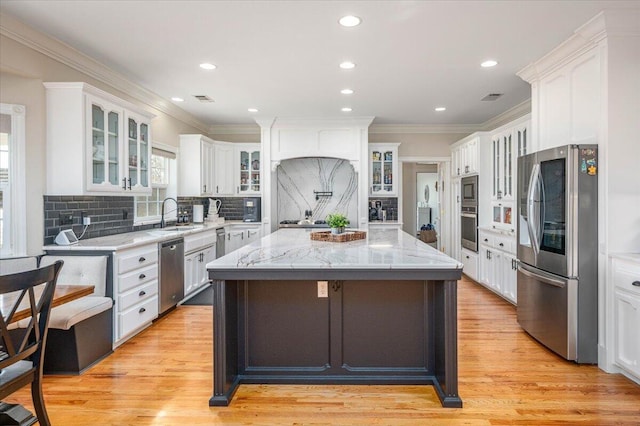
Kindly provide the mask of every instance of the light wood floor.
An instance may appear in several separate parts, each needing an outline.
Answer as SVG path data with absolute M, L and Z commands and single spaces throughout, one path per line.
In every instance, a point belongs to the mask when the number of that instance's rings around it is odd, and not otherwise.
M 459 287 L 459 391 L 464 403 L 463 409 L 442 409 L 431 386 L 347 386 L 241 385 L 230 407 L 208 407 L 208 400 L 212 393 L 212 307 L 192 306 L 180 307 L 116 350 L 114 354 L 79 377 L 46 377 L 44 381 L 45 399 L 53 426 L 92 425 L 238 425 L 458 425 L 502 425 L 509 424 L 546 425 L 578 423 L 592 425 L 640 425 L 640 386 L 619 375 L 608 375 L 594 366 L 577 365 L 563 360 L 543 348 L 524 333 L 517 324 L 514 307 L 473 282 L 462 280 Z M 32 409 L 28 387 L 6 400 L 21 403 Z

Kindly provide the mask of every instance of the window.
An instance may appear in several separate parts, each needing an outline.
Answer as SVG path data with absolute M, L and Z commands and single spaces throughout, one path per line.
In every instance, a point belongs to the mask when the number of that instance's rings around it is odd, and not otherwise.
M 25 140 L 25 107 L 21 105 L 0 104 L 0 257 L 20 256 L 26 254 L 26 218 L 24 213 L 26 209 L 25 168 L 24 162 Z
M 176 170 L 176 156 L 174 152 L 175 148 L 169 146 L 154 144 L 151 157 L 151 181 L 152 193 L 148 196 L 139 196 L 135 197 L 135 217 L 134 221 L 136 224 L 155 223 L 161 221 L 162 204 L 163 200 L 168 197 L 176 198 L 177 189 Z M 177 217 L 177 206 L 172 202 L 166 204 L 165 211 L 165 220 L 175 220 Z

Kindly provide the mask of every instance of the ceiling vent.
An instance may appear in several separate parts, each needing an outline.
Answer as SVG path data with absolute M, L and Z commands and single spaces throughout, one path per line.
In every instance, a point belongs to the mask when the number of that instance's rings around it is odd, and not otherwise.
M 211 98 L 205 95 L 195 95 L 193 96 L 201 102 L 207 103 L 211 103 L 215 101 Z
M 490 93 L 480 100 L 483 101 L 494 101 L 496 100 L 504 94 L 498 93 Z

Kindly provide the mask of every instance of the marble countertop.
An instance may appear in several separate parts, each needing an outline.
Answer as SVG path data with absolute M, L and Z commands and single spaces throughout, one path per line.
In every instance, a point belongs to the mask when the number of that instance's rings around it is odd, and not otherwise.
M 53 244 L 44 246 L 42 250 L 49 251 L 116 251 L 168 240 L 224 227 L 240 225 L 261 225 L 261 223 L 246 222 L 240 221 L 228 221 L 215 223 L 207 222 L 200 224 L 195 224 L 183 227 L 177 227 L 171 226 L 164 229 L 156 228 L 142 231 L 138 231 L 94 238 L 85 240 L 80 240 L 77 244 L 62 246 Z
M 257 270 L 264 269 L 354 269 L 389 270 L 396 269 L 409 270 L 462 269 L 462 264 L 439 251 L 398 229 L 386 228 L 378 228 L 368 229 L 366 239 L 340 243 L 310 240 L 310 234 L 314 229 L 289 228 L 281 229 L 235 251 L 207 264 L 207 269 L 212 270 L 249 269 Z

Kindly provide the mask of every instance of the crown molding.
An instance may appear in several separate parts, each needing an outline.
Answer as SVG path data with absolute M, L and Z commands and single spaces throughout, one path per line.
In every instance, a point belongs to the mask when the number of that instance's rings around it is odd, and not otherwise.
M 209 126 L 208 133 L 215 135 L 238 134 L 242 134 L 253 135 L 260 134 L 261 125 L 255 124 L 228 124 L 226 125 L 213 125 Z
M 210 127 L 190 114 L 151 91 L 130 81 L 122 75 L 110 69 L 101 63 L 70 46 L 52 37 L 32 28 L 10 15 L 3 13 L 0 22 L 0 34 L 9 38 L 76 70 L 116 89 L 151 107 L 167 114 L 205 133 Z
M 539 60 L 528 65 L 515 74 L 531 84 L 541 79 L 574 60 L 581 55 L 595 47 L 608 37 L 640 37 L 640 29 L 638 23 L 640 16 L 640 9 L 606 9 L 575 30 L 573 35 Z
M 507 123 L 511 122 L 528 114 L 531 113 L 531 99 L 527 99 L 521 103 L 498 115 L 483 123 L 480 130 L 487 131 L 491 131 Z
M 434 134 L 445 133 L 466 134 L 481 130 L 482 125 L 474 124 L 450 125 L 412 125 L 390 124 L 374 124 L 369 127 L 369 134 L 424 134 L 429 133 Z

